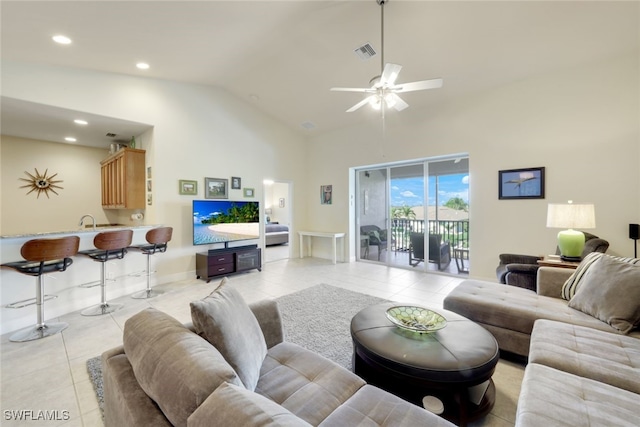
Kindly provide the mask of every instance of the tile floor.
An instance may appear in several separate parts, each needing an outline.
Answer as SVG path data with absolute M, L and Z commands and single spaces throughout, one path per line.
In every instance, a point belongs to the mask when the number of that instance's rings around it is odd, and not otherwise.
M 112 301 L 126 304 L 123 309 L 110 315 L 95 317 L 83 317 L 77 311 L 57 319 L 69 323 L 69 327 L 61 334 L 40 340 L 24 343 L 8 342 L 10 334 L 0 336 L 0 426 L 79 426 L 90 427 L 103 425 L 95 394 L 86 369 L 86 360 L 122 343 L 122 328 L 126 319 L 146 307 L 153 306 L 170 314 L 183 322 L 190 321 L 189 301 L 207 296 L 220 281 L 208 283 L 194 279 L 162 285 L 155 288 L 166 292 L 159 297 L 148 300 L 136 300 L 126 297 Z M 426 304 L 433 307 L 441 307 L 443 298 L 463 279 L 455 277 L 387 267 L 369 263 L 341 263 L 334 265 L 325 260 L 306 258 L 283 260 L 267 263 L 261 272 L 255 271 L 230 277 L 231 281 L 248 302 L 277 297 L 319 284 L 324 283 L 392 300 Z M 513 426 L 517 400 L 524 369 L 522 365 L 501 360 L 494 375 L 498 392 L 494 409 L 485 419 L 475 422 L 473 426 Z M 58 421 L 17 421 L 11 419 L 13 412 L 18 410 L 33 411 L 32 417 L 43 416 L 36 411 L 49 411 Z

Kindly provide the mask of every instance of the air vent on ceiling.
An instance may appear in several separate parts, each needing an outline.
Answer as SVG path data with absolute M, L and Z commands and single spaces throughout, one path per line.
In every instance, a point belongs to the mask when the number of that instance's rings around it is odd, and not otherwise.
M 358 57 L 362 60 L 367 60 L 376 55 L 376 53 L 372 46 L 369 42 L 368 42 L 363 45 L 355 49 L 354 51 Z
M 108 137 L 113 138 L 117 136 L 115 133 L 112 133 L 110 132 L 105 135 Z

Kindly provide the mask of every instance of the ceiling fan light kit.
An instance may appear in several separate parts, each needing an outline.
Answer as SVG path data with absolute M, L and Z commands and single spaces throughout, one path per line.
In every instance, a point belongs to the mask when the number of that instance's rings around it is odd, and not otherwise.
M 347 110 L 348 113 L 355 111 L 368 104 L 376 110 L 383 110 L 393 108 L 398 111 L 406 109 L 409 105 L 396 94 L 400 93 L 437 88 L 442 87 L 444 81 L 440 78 L 401 84 L 395 84 L 402 67 L 400 64 L 384 63 L 384 5 L 390 0 L 376 0 L 376 2 L 381 8 L 381 74 L 370 79 L 370 88 L 360 88 L 336 87 L 329 89 L 332 91 L 359 92 L 369 94 L 366 98 L 356 104 Z

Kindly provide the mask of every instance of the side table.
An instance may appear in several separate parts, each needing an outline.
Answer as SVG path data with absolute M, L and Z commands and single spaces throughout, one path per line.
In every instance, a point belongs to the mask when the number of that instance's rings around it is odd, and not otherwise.
M 369 236 L 367 235 L 360 235 L 360 252 L 361 258 L 366 259 L 368 258 L 369 254 Z
M 469 268 L 464 266 L 464 259 L 469 260 L 469 248 L 459 247 L 454 247 L 453 251 L 457 269 L 458 269 L 458 273 L 469 273 Z
M 580 262 L 564 261 L 558 256 L 545 256 L 544 259 L 537 261 L 538 265 L 542 267 L 554 267 L 561 268 L 576 269 Z

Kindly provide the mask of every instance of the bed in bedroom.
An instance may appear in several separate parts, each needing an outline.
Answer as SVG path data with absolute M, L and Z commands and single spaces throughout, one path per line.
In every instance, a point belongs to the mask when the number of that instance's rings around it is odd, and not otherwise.
M 288 243 L 289 239 L 289 229 L 287 225 L 283 225 L 275 223 L 270 223 L 265 225 L 265 245 L 268 246 L 284 244 Z

